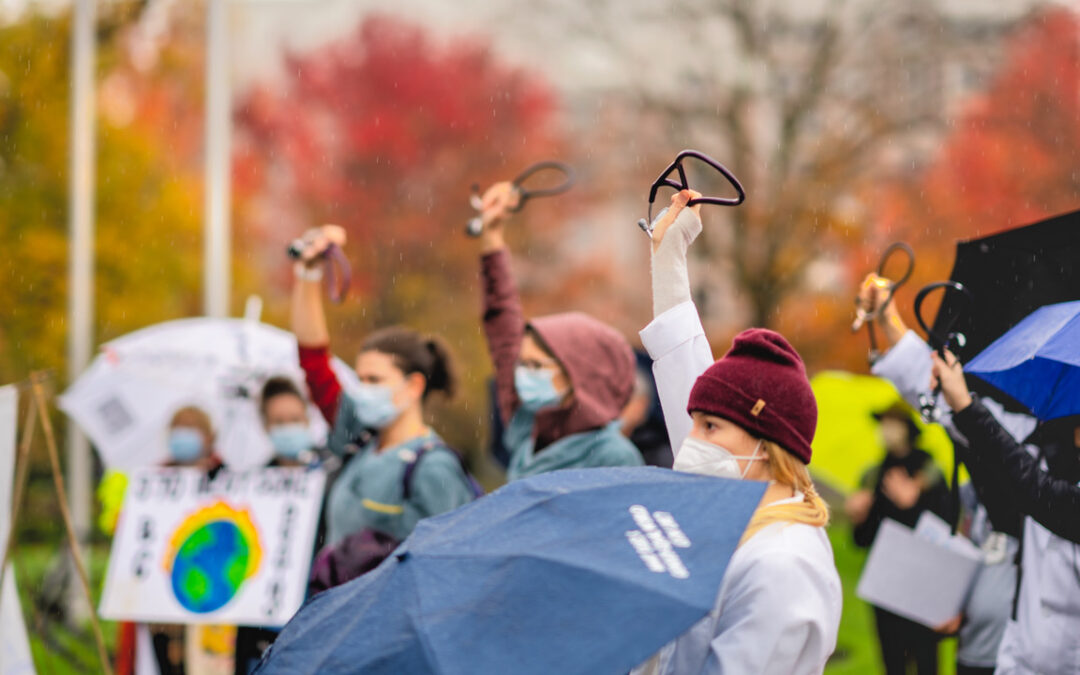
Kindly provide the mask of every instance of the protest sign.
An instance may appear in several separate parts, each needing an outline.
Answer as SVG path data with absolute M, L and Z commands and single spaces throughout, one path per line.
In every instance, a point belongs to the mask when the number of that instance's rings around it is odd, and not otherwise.
M 302 468 L 268 468 L 238 473 L 222 471 L 212 477 L 195 469 L 142 469 L 132 473 L 113 544 L 100 610 L 107 619 L 167 623 L 279 626 L 285 624 L 303 601 L 325 481 L 322 471 Z

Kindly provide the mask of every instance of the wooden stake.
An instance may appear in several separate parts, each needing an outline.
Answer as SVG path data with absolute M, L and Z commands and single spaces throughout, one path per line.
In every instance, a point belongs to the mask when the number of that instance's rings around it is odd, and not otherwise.
M 91 607 L 90 618 L 103 670 L 106 675 L 113 675 L 104 641 L 101 628 L 94 605 L 88 576 L 82 557 L 77 536 L 73 526 L 63 477 L 61 470 L 55 437 L 46 405 L 44 390 L 42 384 L 43 378 L 39 375 L 31 375 L 33 393 L 37 404 L 37 411 L 44 433 L 57 497 L 67 534 L 72 555 L 87 601 Z
M 3 554 L 0 558 L 0 589 L 2 589 L 8 563 L 11 557 L 15 542 L 16 527 L 19 520 L 23 496 L 28 479 L 29 459 L 29 453 L 36 424 L 36 413 L 37 409 L 33 401 L 28 401 L 25 421 L 23 427 L 23 434 L 16 458 L 17 465 L 15 479 L 9 532 L 4 545 Z

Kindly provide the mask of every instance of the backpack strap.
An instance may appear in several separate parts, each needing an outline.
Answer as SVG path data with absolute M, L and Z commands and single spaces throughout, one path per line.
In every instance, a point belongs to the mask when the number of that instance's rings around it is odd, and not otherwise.
M 412 495 L 411 483 L 417 467 L 423 457 L 431 451 L 441 447 L 450 452 L 458 461 L 474 499 L 484 495 L 484 490 L 469 472 L 461 455 L 449 446 L 435 438 L 429 438 L 425 442 L 415 453 L 415 457 L 406 465 L 402 479 L 402 493 L 404 502 L 410 500 Z

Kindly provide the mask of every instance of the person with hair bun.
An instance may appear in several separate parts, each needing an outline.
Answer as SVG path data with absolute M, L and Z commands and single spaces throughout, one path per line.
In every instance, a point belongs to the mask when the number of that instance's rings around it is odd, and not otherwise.
M 715 363 L 690 293 L 686 253 L 702 227 L 696 207 L 686 209 L 687 201 L 698 194 L 685 190 L 673 196 L 671 206 L 657 218 L 653 233 L 652 272 L 654 319 L 641 333 L 642 342 L 654 360 L 654 372 L 674 455 L 674 470 L 726 478 L 764 481 L 769 484 L 726 570 L 712 612 L 634 671 L 638 674 L 756 673 L 797 674 L 821 673 L 836 644 L 842 604 L 841 585 L 825 530 L 830 511 L 817 492 L 808 471 L 818 411 L 801 357 L 782 335 L 767 329 L 748 329 L 737 335 L 727 353 Z M 702 504 L 703 510 L 723 506 Z M 721 507 L 715 517 L 725 517 Z
M 335 226 L 323 226 L 304 235 L 307 248 L 296 266 L 291 308 L 291 328 L 298 341 L 300 361 L 312 398 L 331 427 L 327 448 L 341 457 L 356 449 L 329 490 L 326 511 L 326 544 L 334 545 L 350 535 L 370 528 L 402 541 L 420 519 L 446 512 L 472 500 L 477 492 L 458 455 L 425 422 L 424 405 L 431 395 L 453 396 L 456 384 L 450 353 L 443 340 L 402 327 L 385 328 L 372 333 L 363 342 L 354 366 L 360 382 L 344 389 L 330 367 L 329 334 L 321 296 L 321 254 L 332 241 L 344 245 L 344 230 Z

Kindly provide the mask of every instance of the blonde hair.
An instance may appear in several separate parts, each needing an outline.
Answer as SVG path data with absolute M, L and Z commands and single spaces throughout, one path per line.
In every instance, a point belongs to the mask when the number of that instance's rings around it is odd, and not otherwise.
M 778 484 L 788 486 L 804 494 L 803 502 L 766 505 L 758 508 L 754 513 L 740 541 L 740 545 L 746 542 L 760 530 L 774 523 L 800 523 L 820 527 L 826 526 L 830 520 L 828 506 L 818 494 L 811 479 L 806 465 L 800 460 L 777 444 L 768 440 L 763 440 L 763 446 L 767 454 L 769 465 L 773 478 Z

